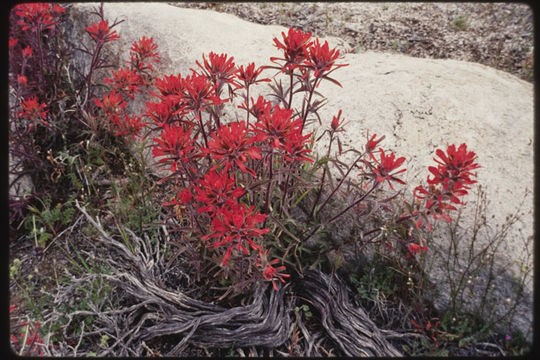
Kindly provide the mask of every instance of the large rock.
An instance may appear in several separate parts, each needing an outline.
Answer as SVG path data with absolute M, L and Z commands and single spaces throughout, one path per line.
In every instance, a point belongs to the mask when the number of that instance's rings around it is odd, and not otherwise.
M 343 137 L 344 143 L 357 147 L 363 147 L 367 131 L 387 136 L 382 146 L 408 158 L 405 193 L 409 195 L 415 186 L 427 176 L 427 166 L 433 164 L 434 150 L 453 143 L 458 145 L 464 142 L 477 153 L 482 168 L 478 170 L 478 180 L 487 192 L 488 206 L 486 215 L 492 227 L 501 226 L 509 214 L 518 211 L 521 220 L 508 232 L 500 258 L 500 264 L 514 264 L 513 270 L 518 272 L 520 262 L 533 236 L 533 85 L 508 74 L 479 64 L 449 60 L 422 59 L 392 54 L 368 52 L 359 54 L 346 54 L 344 61 L 350 65 L 337 71 L 334 77 L 343 84 L 343 89 L 329 83 L 322 85 L 320 91 L 328 97 L 328 105 L 321 113 L 327 127 L 332 117 L 342 108 L 344 117 L 349 120 L 348 131 Z M 131 42 L 142 36 L 154 37 L 162 57 L 161 74 L 189 74 L 189 69 L 195 67 L 195 61 L 211 51 L 232 55 L 238 65 L 254 61 L 257 65 L 268 64 L 270 56 L 279 56 L 280 52 L 273 46 L 272 37 L 280 37 L 284 27 L 252 24 L 230 15 L 203 10 L 185 9 L 158 3 L 122 4 L 106 3 L 104 12 L 109 19 L 125 19 L 117 28 L 121 38 L 115 46 L 126 61 Z M 464 226 L 471 225 L 475 198 L 471 195 L 467 198 L 468 206 L 463 212 Z M 75 12 L 87 12 L 97 4 L 75 4 Z M 526 308 L 522 329 L 532 317 L 531 310 Z M 341 47 L 339 39 L 329 39 L 332 45 Z M 436 240 L 442 247 L 447 239 Z M 532 268 L 532 258 L 526 264 Z M 531 281 L 528 286 L 530 300 Z

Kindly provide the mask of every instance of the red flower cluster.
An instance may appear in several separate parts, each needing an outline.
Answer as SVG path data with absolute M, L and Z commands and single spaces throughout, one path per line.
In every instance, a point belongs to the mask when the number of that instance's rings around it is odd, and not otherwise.
M 111 31 L 111 28 L 106 20 L 101 20 L 100 22 L 91 24 L 90 26 L 86 27 L 86 30 L 93 40 L 101 44 L 115 40 L 120 38 L 118 34 L 117 34 L 115 30 Z
M 160 163 L 165 163 L 170 164 L 170 170 L 175 173 L 179 161 L 184 162 L 188 162 L 198 157 L 199 153 L 195 150 L 194 142 L 191 137 L 191 131 L 180 126 L 174 126 L 164 125 L 162 132 L 160 133 L 160 137 L 154 138 L 154 142 L 158 143 L 153 148 L 152 153 L 154 157 L 158 157 L 167 156 L 159 160 Z
M 336 60 L 340 59 L 340 54 L 339 50 L 335 49 L 330 49 L 327 41 L 321 46 L 317 38 L 313 43 L 308 49 L 308 57 L 304 63 L 306 66 L 314 71 L 314 76 L 319 77 L 323 75 L 329 73 L 337 68 L 346 66 L 349 64 L 335 64 Z
M 282 34 L 283 42 L 281 42 L 276 38 L 274 38 L 274 44 L 278 49 L 282 49 L 284 53 L 284 58 L 279 58 L 273 57 L 269 60 L 276 63 L 276 60 L 285 61 L 284 65 L 282 67 L 282 72 L 290 72 L 301 65 L 307 57 L 308 53 L 308 47 L 312 44 L 311 37 L 311 33 L 305 33 L 300 30 L 295 29 L 291 27 L 288 31 L 287 36 L 283 31 Z
M 134 93 L 139 92 L 139 87 L 143 85 L 143 82 L 141 77 L 137 71 L 133 69 L 129 69 L 121 68 L 117 72 L 111 71 L 113 78 L 104 78 L 105 83 L 111 85 L 115 89 L 121 93 L 133 99 L 134 97 Z
M 237 71 L 233 57 L 228 58 L 227 54 L 221 54 L 219 55 L 211 51 L 208 56 L 210 60 L 207 60 L 203 53 L 203 66 L 196 60 L 196 64 L 202 69 L 203 75 L 215 85 L 217 94 L 219 94 L 221 89 L 224 84 L 234 84 L 234 78 Z
M 16 5 L 14 9 L 17 16 L 22 18 L 16 23 L 21 26 L 21 30 L 25 31 L 28 30 L 35 31 L 39 29 L 53 29 L 57 23 L 57 17 L 65 11 L 64 7 L 55 4 L 45 3 L 31 3 L 27 4 L 22 4 Z
M 264 223 L 266 216 L 255 211 L 253 206 L 249 208 L 244 204 L 235 204 L 229 208 L 227 207 L 222 208 L 218 216 L 214 217 L 212 224 L 212 232 L 202 237 L 203 241 L 213 238 L 219 239 L 211 245 L 215 248 L 226 245 L 226 251 L 221 264 L 223 266 L 227 265 L 233 250 L 242 251 L 245 256 L 249 254 L 246 243 L 255 251 L 261 251 L 262 247 L 253 240 L 260 237 L 270 231 L 268 228 L 262 229 L 257 228 L 257 224 Z
M 45 125 L 49 124 L 44 120 L 48 111 L 49 110 L 44 110 L 47 106 L 43 103 L 39 103 L 35 95 L 31 97 L 22 100 L 21 105 L 22 111 L 18 112 L 18 116 L 19 116 L 27 120 L 34 121 L 41 121 Z
M 384 183 L 386 180 L 393 191 L 394 189 L 391 182 L 394 181 L 401 184 L 405 184 L 405 182 L 394 175 L 407 171 L 403 169 L 396 171 L 403 163 L 405 161 L 405 157 L 395 158 L 395 154 L 391 152 L 387 155 L 382 148 L 379 148 L 380 154 L 380 161 L 376 159 L 374 155 L 370 152 L 370 158 L 376 163 L 376 167 L 369 162 L 365 161 L 364 163 L 368 165 L 371 169 L 372 173 L 367 175 L 375 178 L 378 183 Z M 375 134 L 366 146 L 367 149 L 373 146 Z M 377 141 L 377 143 L 382 140 L 382 138 Z
M 151 63 L 156 63 L 160 61 L 160 57 L 156 51 L 158 47 L 153 41 L 153 38 L 146 38 L 144 35 L 140 40 L 133 43 L 130 49 L 130 61 L 131 67 L 139 73 L 147 71 L 152 71 L 153 67 Z
M 243 88 L 247 89 L 252 85 L 261 82 L 270 82 L 270 79 L 266 78 L 259 79 L 259 76 L 264 68 L 260 67 L 255 70 L 255 63 L 251 63 L 246 66 L 246 68 L 242 65 L 238 68 L 236 73 L 237 77 L 243 84 L 237 83 L 236 86 L 238 88 L 245 87 Z
M 425 208 L 428 214 L 432 214 L 435 219 L 441 218 L 449 222 L 453 221 L 446 211 L 457 209 L 453 204 L 459 205 L 464 203 L 458 198 L 467 194 L 471 184 L 477 183 L 471 178 L 475 176 L 471 171 L 480 167 L 476 162 L 476 154 L 472 151 L 468 151 L 465 143 L 462 143 L 457 150 L 455 145 L 448 146 L 446 153 L 439 149 L 435 152 L 440 159 L 433 158 L 439 165 L 436 167 L 431 166 L 427 169 L 433 174 L 432 179 L 428 176 L 427 181 L 429 185 L 427 189 L 421 185 L 415 188 L 415 197 L 421 200 L 425 200 Z M 424 223 L 421 217 L 416 224 L 418 228 Z M 428 229 L 432 228 L 424 215 L 424 218 L 428 224 Z
M 230 207 L 237 203 L 237 199 L 241 197 L 245 192 L 242 188 L 237 187 L 235 179 L 226 172 L 224 171 L 218 174 L 215 170 L 210 170 L 199 183 L 199 185 L 196 189 L 197 195 L 196 200 L 204 204 L 205 205 L 197 209 L 198 212 L 208 212 L 214 216 L 219 215 L 220 211 L 226 206 Z
M 24 336 L 20 335 L 19 337 L 13 334 L 10 334 L 10 338 L 12 347 L 18 353 L 23 347 L 28 350 L 23 354 L 26 356 L 30 355 L 37 356 L 45 356 L 42 347 L 45 347 L 44 342 L 39 333 L 39 329 L 40 323 L 36 321 L 33 327 L 31 327 L 31 324 L 25 321 L 21 321 L 17 325 L 24 328 L 23 335 L 28 331 L 28 336 L 24 340 Z M 10 315 L 16 307 L 15 305 L 11 305 L 9 310 Z
M 248 159 L 262 159 L 261 149 L 254 144 L 260 139 L 256 136 L 250 136 L 247 128 L 245 122 L 233 122 L 218 129 L 212 138 L 208 143 L 208 148 L 202 151 L 209 154 L 215 159 L 220 161 L 219 165 L 224 164 L 224 170 L 229 171 L 234 165 L 242 171 L 248 173 L 254 177 L 258 176 L 252 169 L 245 167 Z

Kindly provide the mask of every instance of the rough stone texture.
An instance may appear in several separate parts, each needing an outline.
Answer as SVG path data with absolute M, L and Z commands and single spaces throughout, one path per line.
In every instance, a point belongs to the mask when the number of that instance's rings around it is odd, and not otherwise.
M 328 97 L 328 104 L 322 112 L 323 126 L 327 126 L 333 116 L 342 108 L 344 117 L 350 121 L 342 142 L 357 147 L 363 147 L 367 131 L 387 136 L 382 146 L 408 158 L 405 179 L 409 184 L 405 189 L 406 194 L 411 194 L 412 189 L 428 175 L 427 166 L 433 164 L 434 150 L 455 142 L 456 146 L 464 142 L 477 153 L 482 168 L 478 170 L 478 180 L 485 187 L 490 205 L 486 214 L 492 226 L 503 223 L 507 215 L 519 209 L 521 220 L 511 231 L 506 241 L 507 248 L 501 256 L 504 262 L 519 262 L 523 255 L 524 244 L 533 237 L 533 85 L 514 76 L 479 64 L 450 60 L 422 59 L 393 54 L 367 52 L 360 54 L 346 54 L 344 61 L 350 65 L 335 72 L 335 78 L 343 84 L 343 89 L 329 83 L 322 85 L 320 91 Z M 188 74 L 205 52 L 224 52 L 234 57 L 237 65 L 254 61 L 257 65 L 268 64 L 270 56 L 278 56 L 279 52 L 273 47 L 272 39 L 287 29 L 279 26 L 267 26 L 249 23 L 230 15 L 203 10 L 183 9 L 160 3 L 120 4 L 106 3 L 104 12 L 109 19 L 127 19 L 116 28 L 122 38 L 116 46 L 126 60 L 131 42 L 144 35 L 154 37 L 163 59 L 161 69 L 162 74 Z M 472 217 L 474 197 L 468 196 L 469 207 L 464 211 L 464 218 Z M 76 11 L 87 11 L 97 4 L 75 4 Z M 339 39 L 329 39 L 332 46 L 340 45 Z M 531 319 L 530 309 L 525 309 L 527 318 Z M 529 193 L 521 206 L 525 193 Z

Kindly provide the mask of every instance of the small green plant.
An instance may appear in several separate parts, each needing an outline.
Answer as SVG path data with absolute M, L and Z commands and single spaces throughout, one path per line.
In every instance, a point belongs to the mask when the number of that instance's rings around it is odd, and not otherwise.
M 459 16 L 458 16 L 453 20 L 452 25 L 453 28 L 458 31 L 464 31 L 467 29 L 468 25 L 468 21 L 466 17 L 461 15 Z

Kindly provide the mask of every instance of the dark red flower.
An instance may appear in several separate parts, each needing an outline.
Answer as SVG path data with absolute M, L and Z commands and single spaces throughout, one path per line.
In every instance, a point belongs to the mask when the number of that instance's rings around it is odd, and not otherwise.
M 245 103 L 239 106 L 239 108 L 249 111 L 256 119 L 260 119 L 265 113 L 270 113 L 272 109 L 272 105 L 271 102 L 266 100 L 263 96 L 259 96 L 257 100 L 257 102 L 254 102 L 253 98 L 251 98 L 252 105 L 249 109 L 247 108 Z
M 336 60 L 341 59 L 339 55 L 339 50 L 335 49 L 330 49 L 327 41 L 321 46 L 318 39 L 315 40 L 308 49 L 308 56 L 304 63 L 306 66 L 314 71 L 314 76 L 319 77 L 328 74 L 337 68 L 346 66 L 349 64 L 335 64 Z
M 48 110 L 42 110 L 46 108 L 46 104 L 43 103 L 39 104 L 35 95 L 30 98 L 23 99 L 21 103 L 21 107 L 23 111 L 18 112 L 18 116 L 28 120 L 41 120 L 45 119 L 47 114 Z
M 97 42 L 106 43 L 120 38 L 116 31 L 110 31 L 112 30 L 109 26 L 108 21 L 103 20 L 98 23 L 94 23 L 87 27 L 86 26 L 86 30 L 92 38 Z
M 393 191 L 394 189 L 391 182 L 395 181 L 401 184 L 405 184 L 405 182 L 400 179 L 394 176 L 398 174 L 406 171 L 406 169 L 402 169 L 398 171 L 395 171 L 402 165 L 405 160 L 405 157 L 395 158 L 395 154 L 391 152 L 387 155 L 385 153 L 382 148 L 379 148 L 380 154 L 380 162 L 374 156 L 373 159 L 377 162 L 377 167 L 372 170 L 375 175 L 377 182 L 381 182 L 388 181 L 390 187 Z
M 17 16 L 22 18 L 16 23 L 21 26 L 21 30 L 24 31 L 28 30 L 35 31 L 39 28 L 46 29 L 53 29 L 57 22 L 57 17 L 66 10 L 64 8 L 57 5 L 52 5 L 48 3 L 30 3 L 26 4 L 22 4 L 16 5 L 14 9 Z
M 259 251 L 263 248 L 253 240 L 257 239 L 271 230 L 267 228 L 261 229 L 256 226 L 264 222 L 266 216 L 255 211 L 253 206 L 248 209 L 246 204 L 235 204 L 229 208 L 225 207 L 219 212 L 219 216 L 213 217 L 211 233 L 202 237 L 201 240 L 217 239 L 211 244 L 215 248 L 226 246 L 226 251 L 220 266 L 226 266 L 233 251 L 242 251 L 244 255 L 250 254 L 246 245 L 248 245 L 255 251 Z
M 23 56 L 27 58 L 30 58 L 32 55 L 32 48 L 30 46 L 26 46 L 28 47 L 25 47 L 22 51 Z
M 308 54 L 308 47 L 312 44 L 311 37 L 311 33 L 305 33 L 299 30 L 290 27 L 286 36 L 284 32 L 282 32 L 283 43 L 276 38 L 274 38 L 274 44 L 278 49 L 282 49 L 284 52 L 284 58 L 277 58 L 273 57 L 269 60 L 276 63 L 276 60 L 285 61 L 282 67 L 282 71 L 286 72 L 291 71 L 298 67 L 306 58 Z
M 139 86 L 143 85 L 142 79 L 138 73 L 134 70 L 124 68 L 120 68 L 117 72 L 111 71 L 113 78 L 106 78 L 104 82 L 114 87 L 118 91 L 123 93 L 129 97 L 133 99 L 134 97 L 134 93 L 139 92 Z
M 333 118 L 331 124 L 331 129 L 335 132 L 339 132 L 345 130 L 343 129 L 344 123 L 344 119 L 341 119 L 342 110 L 340 109 L 337 116 L 333 116 Z
M 193 139 L 191 137 L 191 131 L 180 126 L 170 126 L 165 124 L 159 138 L 154 138 L 155 145 L 152 150 L 153 157 L 166 157 L 158 161 L 161 163 L 171 163 L 170 170 L 174 172 L 177 168 L 178 161 L 187 162 L 199 156 L 198 155 L 195 150 Z
M 117 94 L 115 90 L 111 90 L 108 95 L 105 95 L 102 100 L 95 98 L 94 101 L 97 107 L 102 108 L 107 115 L 115 114 L 119 114 L 123 112 L 127 105 L 123 98 L 120 94 Z
M 275 149 L 285 149 L 285 145 L 290 141 L 289 138 L 295 132 L 301 131 L 302 123 L 301 117 L 293 121 L 291 118 L 293 111 L 292 109 L 281 109 L 277 104 L 272 111 L 273 112 L 265 111 L 258 117 L 258 121 L 254 124 L 254 128 L 261 134 L 260 140 L 268 139 L 271 146 Z
M 113 123 L 115 130 L 115 136 L 130 135 L 134 141 L 136 137 L 140 134 L 142 128 L 148 124 L 141 121 L 141 117 L 135 115 L 129 116 L 125 113 L 123 117 L 118 116 L 114 116 L 110 118 Z
M 210 170 L 199 183 L 196 189 L 197 197 L 195 199 L 205 205 L 197 209 L 198 212 L 209 212 L 217 215 L 220 209 L 225 205 L 232 206 L 239 201 L 236 200 L 246 192 L 241 187 L 237 187 L 234 177 L 230 176 L 224 171 L 218 173 L 214 170 Z
M 216 93 L 216 85 L 213 85 L 205 76 L 194 73 L 192 75 L 182 79 L 181 90 L 176 97 L 176 98 L 186 110 L 196 112 L 203 111 L 207 105 L 218 105 L 228 101 L 220 98 Z
M 146 38 L 144 35 L 139 41 L 133 42 L 130 55 L 130 60 L 131 66 L 139 72 L 147 70 L 153 70 L 153 66 L 149 63 L 153 62 L 154 63 L 159 62 L 160 58 L 159 54 L 156 51 L 158 47 L 153 41 L 153 38 Z
M 245 122 L 233 122 L 227 125 L 222 126 L 217 130 L 208 143 L 208 148 L 204 150 L 207 154 L 212 155 L 212 158 L 218 160 L 225 164 L 225 171 L 228 171 L 232 165 L 236 165 L 241 171 L 246 172 L 257 178 L 256 173 L 251 169 L 247 168 L 246 165 L 248 158 L 255 159 L 261 159 L 262 157 L 260 148 L 253 144 L 258 141 L 258 137 L 249 135 Z
M 275 291 L 278 291 L 278 288 L 276 284 L 276 280 L 278 280 L 285 284 L 285 279 L 291 276 L 281 272 L 287 268 L 283 266 L 274 267 L 274 265 L 279 263 L 279 259 L 268 260 L 268 250 L 261 249 L 259 252 L 259 259 L 256 264 L 258 266 L 264 270 L 262 274 L 265 279 L 272 282 L 273 287 Z
M 378 139 L 374 139 L 376 138 L 376 134 L 373 134 L 373 135 L 368 141 L 365 147 L 366 154 L 367 153 L 372 153 L 380 142 L 386 137 L 384 135 Z
M 17 75 L 17 81 L 20 85 L 25 86 L 27 85 L 27 77 L 23 75 Z
M 18 41 L 19 40 L 15 38 L 11 38 L 10 36 L 9 41 L 9 48 L 13 48 L 17 45 Z
M 260 67 L 255 71 L 255 63 L 251 63 L 245 67 L 245 70 L 243 65 L 240 66 L 237 71 L 237 77 L 244 85 L 236 84 L 236 88 L 244 87 L 246 90 L 250 86 L 257 83 L 262 82 L 270 82 L 271 80 L 267 78 L 260 79 L 258 78 L 264 67 Z
M 289 135 L 286 143 L 284 148 L 286 152 L 282 155 L 286 161 L 293 162 L 297 162 L 306 161 L 312 163 L 314 160 L 307 156 L 312 150 L 307 147 L 307 144 L 313 141 L 310 140 L 312 133 L 302 135 L 301 129 Z
M 425 246 L 422 246 L 414 243 L 410 243 L 407 248 L 408 248 L 409 254 L 407 254 L 407 258 L 412 257 L 410 256 L 414 257 L 417 254 L 421 252 L 425 252 L 429 249 Z
M 208 61 L 203 53 L 204 66 L 197 61 L 196 64 L 202 69 L 203 73 L 216 87 L 218 94 L 221 87 L 225 84 L 233 84 L 236 71 L 236 69 L 233 57 L 229 57 L 225 54 L 221 54 L 219 55 L 211 51 L 208 55 L 209 60 Z

